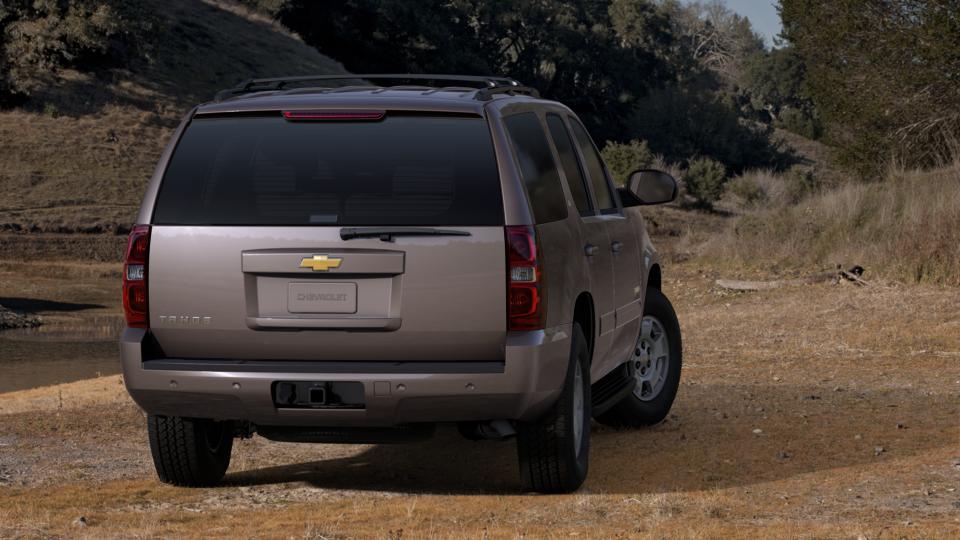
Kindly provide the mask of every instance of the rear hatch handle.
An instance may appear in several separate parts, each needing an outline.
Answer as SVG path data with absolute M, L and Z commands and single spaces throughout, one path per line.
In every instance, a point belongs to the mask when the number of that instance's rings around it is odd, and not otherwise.
M 425 227 L 345 227 L 340 229 L 340 236 L 343 241 L 359 238 L 378 238 L 382 241 L 389 242 L 393 242 L 395 237 L 402 236 L 471 236 L 471 232 L 451 229 L 444 229 Z

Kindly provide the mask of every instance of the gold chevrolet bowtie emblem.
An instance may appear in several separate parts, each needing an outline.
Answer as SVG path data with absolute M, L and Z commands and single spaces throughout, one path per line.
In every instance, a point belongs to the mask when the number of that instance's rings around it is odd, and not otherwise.
M 327 271 L 334 268 L 338 268 L 342 262 L 342 258 L 331 258 L 326 255 L 317 255 L 301 259 L 300 268 L 310 268 L 314 271 Z

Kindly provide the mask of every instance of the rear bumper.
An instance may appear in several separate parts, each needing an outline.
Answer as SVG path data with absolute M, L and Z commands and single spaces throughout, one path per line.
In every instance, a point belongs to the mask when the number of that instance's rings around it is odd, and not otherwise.
M 532 420 L 542 414 L 558 397 L 562 387 L 570 351 L 570 325 L 565 325 L 542 331 L 508 334 L 503 362 L 289 362 L 271 361 L 253 362 L 166 360 L 143 360 L 143 344 L 145 330 L 126 328 L 120 338 L 121 358 L 125 384 L 134 401 L 149 414 L 247 421 L 268 426 L 357 427 L 386 427 L 409 423 L 505 419 Z M 279 408 L 273 404 L 272 384 L 277 381 L 358 381 L 364 385 L 365 409 L 295 409 Z

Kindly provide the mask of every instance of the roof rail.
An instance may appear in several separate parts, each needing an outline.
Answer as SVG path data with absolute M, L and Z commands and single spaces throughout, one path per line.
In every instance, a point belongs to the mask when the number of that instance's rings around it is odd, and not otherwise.
M 479 89 L 476 93 L 475 98 L 481 101 L 487 101 L 493 98 L 493 96 L 499 94 L 518 95 L 524 95 L 536 98 L 540 97 L 539 91 L 534 88 L 525 86 L 518 85 L 516 86 L 501 86 Z
M 475 98 L 484 101 L 492 99 L 493 95 L 503 93 L 528 95 L 540 97 L 535 89 L 523 86 L 515 79 L 504 77 L 433 74 L 343 74 L 341 75 L 326 75 L 249 79 L 232 88 L 218 92 L 214 98 L 217 102 L 233 97 L 249 93 L 265 91 L 278 91 L 291 84 L 314 82 L 329 82 L 362 80 L 373 81 L 377 80 L 447 82 L 462 82 L 479 84 Z M 370 84 L 374 88 L 380 85 Z

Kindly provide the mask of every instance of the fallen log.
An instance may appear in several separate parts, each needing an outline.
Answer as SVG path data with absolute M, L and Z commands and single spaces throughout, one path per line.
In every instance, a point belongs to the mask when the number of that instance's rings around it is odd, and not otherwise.
M 729 290 L 738 291 L 756 291 L 771 290 L 790 286 L 832 282 L 837 283 L 843 280 L 849 281 L 860 286 L 868 285 L 868 281 L 861 279 L 865 269 L 858 265 L 852 267 L 848 270 L 844 270 L 839 264 L 837 270 L 815 274 L 804 278 L 762 281 L 717 279 L 715 283 L 718 287 Z

